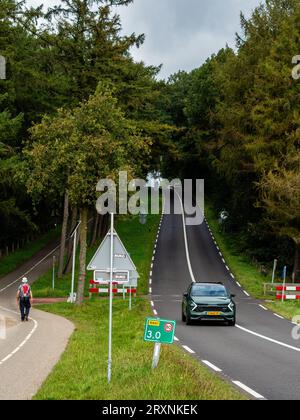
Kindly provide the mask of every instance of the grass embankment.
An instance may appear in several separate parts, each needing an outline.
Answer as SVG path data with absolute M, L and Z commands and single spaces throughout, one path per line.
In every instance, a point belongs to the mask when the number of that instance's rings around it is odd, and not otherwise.
M 35 399 L 65 399 L 138 400 L 193 399 L 197 400 L 216 399 L 243 399 L 242 395 L 236 391 L 229 385 L 206 369 L 175 345 L 162 347 L 161 358 L 157 369 L 152 371 L 151 366 L 153 350 L 153 344 L 143 342 L 144 319 L 150 314 L 149 304 L 146 299 L 139 298 L 134 302 L 132 311 L 128 311 L 128 303 L 119 299 L 114 301 L 113 312 L 113 372 L 111 385 L 107 385 L 108 309 L 107 301 L 101 300 L 95 300 L 86 303 L 81 307 L 72 307 L 66 304 L 59 304 L 44 308 L 68 318 L 74 322 L 76 329 L 62 358 L 35 397 Z
M 0 259 L 0 277 L 2 277 L 9 273 L 13 271 L 22 264 L 27 261 L 33 256 L 41 249 L 47 245 L 50 241 L 55 239 L 59 234 L 59 230 L 58 229 L 50 231 L 42 236 L 37 240 L 27 244 L 24 248 L 17 250 L 13 253 Z
M 261 299 L 274 300 L 274 302 L 266 302 L 266 306 L 273 311 L 291 320 L 296 315 L 300 315 L 300 303 L 291 301 L 281 302 L 275 300 L 275 297 L 269 296 L 263 296 L 263 283 L 271 282 L 271 279 L 260 274 L 257 267 L 251 263 L 250 259 L 246 256 L 241 254 L 234 241 L 231 240 L 230 233 L 226 233 L 220 232 L 217 215 L 210 203 L 206 203 L 205 210 L 207 220 L 228 265 L 238 281 L 254 298 Z
M 151 370 L 153 344 L 143 342 L 144 320 L 152 313 L 148 299 L 140 297 L 133 300 L 133 308 L 131 313 L 128 308 L 128 300 L 124 301 L 120 298 L 114 299 L 113 308 L 113 372 L 111 385 L 107 385 L 108 312 L 108 300 L 95 298 L 79 307 L 64 303 L 40 307 L 46 311 L 53 312 L 69 319 L 75 324 L 76 329 L 71 338 L 66 351 L 34 399 L 86 399 L 121 400 L 192 399 L 244 399 L 245 397 L 230 385 L 209 371 L 175 345 L 163 346 L 159 366 L 155 371 Z M 131 255 L 141 276 L 138 289 L 140 295 L 145 293 L 147 289 L 149 270 L 159 218 L 158 216 L 149 216 L 146 226 L 139 225 L 138 218 L 118 218 L 117 231 Z

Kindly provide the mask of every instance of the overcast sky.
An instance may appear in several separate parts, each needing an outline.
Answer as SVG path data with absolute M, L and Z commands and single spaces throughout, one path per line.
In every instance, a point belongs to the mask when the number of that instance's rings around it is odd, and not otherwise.
M 192 70 L 200 65 L 213 53 L 224 47 L 227 42 L 231 47 L 235 47 L 235 34 L 240 28 L 240 10 L 248 17 L 252 10 L 262 2 L 262 0 L 135 0 L 133 5 L 118 8 L 122 21 L 124 33 L 145 33 L 147 42 L 139 49 L 133 49 L 132 54 L 136 60 L 155 65 L 164 64 L 160 77 L 166 78 L 171 74 L 180 70 Z M 43 3 L 46 7 L 60 2 L 55 0 L 26 0 L 31 5 L 37 5 Z

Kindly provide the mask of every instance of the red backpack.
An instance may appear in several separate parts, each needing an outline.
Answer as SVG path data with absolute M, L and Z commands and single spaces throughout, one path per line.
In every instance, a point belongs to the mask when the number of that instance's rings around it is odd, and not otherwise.
M 30 295 L 30 286 L 28 284 L 24 284 L 22 285 L 21 286 L 20 293 L 20 297 L 25 299 L 29 299 Z

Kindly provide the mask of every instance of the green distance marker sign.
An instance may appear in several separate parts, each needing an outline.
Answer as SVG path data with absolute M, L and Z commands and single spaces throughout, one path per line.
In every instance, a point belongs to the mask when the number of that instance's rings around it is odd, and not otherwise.
M 148 342 L 152 342 L 166 344 L 171 344 L 174 342 L 174 338 L 176 326 L 176 321 L 159 319 L 155 318 L 147 318 L 145 324 L 144 341 Z

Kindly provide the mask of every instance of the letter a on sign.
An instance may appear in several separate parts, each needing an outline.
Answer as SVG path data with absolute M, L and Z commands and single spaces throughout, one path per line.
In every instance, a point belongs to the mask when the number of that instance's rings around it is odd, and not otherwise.
M 120 271 L 136 271 L 136 268 L 131 258 L 121 240 L 116 232 L 114 230 L 114 244 L 113 269 Z M 93 270 L 91 271 L 100 270 L 109 270 L 110 266 L 110 242 L 111 240 L 109 231 L 89 264 L 88 263 L 87 270 Z

